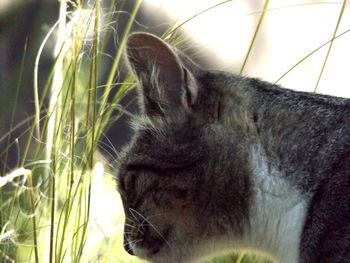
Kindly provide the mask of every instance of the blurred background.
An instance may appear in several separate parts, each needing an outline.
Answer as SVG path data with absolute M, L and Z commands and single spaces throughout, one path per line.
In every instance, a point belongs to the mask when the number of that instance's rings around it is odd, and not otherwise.
M 196 61 L 208 69 L 223 70 L 234 73 L 263 79 L 290 89 L 328 94 L 344 97 L 350 97 L 350 32 L 350 1 L 284 0 L 237 0 L 233 1 L 203 0 L 143 0 L 131 31 L 143 31 L 156 34 L 160 36 L 168 29 L 176 24 L 181 25 L 178 32 L 185 40 L 180 47 Z M 59 11 L 59 1 L 51 0 L 0 0 L 0 153 L 4 152 L 7 140 L 12 141 L 19 137 L 19 142 L 8 149 L 6 162 L 0 158 L 0 172 L 7 172 L 18 166 L 21 142 L 28 138 L 19 135 L 29 127 L 34 113 L 33 73 L 36 56 L 43 39 L 58 19 Z M 102 22 L 101 29 L 110 31 L 112 36 L 109 41 L 104 55 L 107 59 L 101 70 L 98 82 L 105 83 L 108 70 L 119 47 L 121 37 L 136 1 L 116 1 L 113 14 L 102 14 Z M 113 235 L 123 227 L 120 217 L 121 207 L 118 195 L 111 189 L 106 193 L 103 176 L 95 179 L 95 190 L 101 198 L 96 200 L 92 207 L 94 221 L 104 229 L 104 235 Z M 127 142 L 131 135 L 131 131 L 128 125 L 128 115 L 124 115 L 110 126 L 102 144 L 112 144 L 117 151 Z M 39 66 L 39 94 L 54 62 L 55 37 L 51 37 L 44 47 Z M 131 92 L 121 103 L 121 108 L 133 100 L 135 94 Z M 114 15 L 114 20 L 107 24 L 103 24 L 104 15 Z M 102 0 L 103 12 L 112 4 L 109 0 Z M 132 113 L 137 112 L 137 106 L 133 103 L 126 109 Z M 10 129 L 21 123 L 25 124 L 9 134 Z M 94 1 L 87 1 L 87 8 L 94 6 Z M 330 40 L 335 36 L 339 36 L 332 44 L 330 50 Z M 119 75 L 125 75 L 125 70 L 121 66 Z M 111 93 L 116 93 L 118 88 L 117 84 Z M 111 206 L 117 207 L 113 212 L 109 211 Z M 108 159 L 115 157 L 109 154 L 104 157 Z M 115 109 L 115 115 L 119 114 L 121 109 Z M 102 201 L 105 207 L 99 206 Z M 74 9 L 74 3 L 69 8 Z M 262 16 L 265 7 L 266 13 Z
M 342 9 L 343 1 L 289 0 L 268 0 L 267 12 L 264 17 L 248 58 L 241 74 L 278 83 L 287 88 L 305 91 L 314 91 L 330 44 L 317 51 L 281 79 L 288 70 L 318 48 L 332 39 Z M 161 35 L 170 27 L 176 23 L 182 22 L 205 10 L 210 9 L 184 24 L 180 29 L 186 40 L 185 51 L 204 67 L 240 73 L 245 58 L 266 1 L 254 0 L 219 1 L 215 0 L 144 0 L 141 5 L 133 31 L 144 31 Z M 23 78 L 15 114 L 17 123 L 33 115 L 33 73 L 35 58 L 42 40 L 58 18 L 59 2 L 54 0 L 0 0 L 0 135 L 6 133 L 10 126 L 10 111 L 14 105 L 17 83 L 20 71 L 20 64 L 26 42 L 27 50 L 24 63 Z M 322 76 L 317 88 L 317 92 L 346 97 L 350 95 L 349 73 L 350 53 L 350 33 L 345 33 L 334 42 Z M 118 47 L 118 42 L 135 1 L 117 1 L 114 14 L 119 17 L 114 23 L 101 26 L 105 29 L 113 31 L 114 39 L 108 42 L 108 56 L 114 56 Z M 45 47 L 43 55 L 40 60 L 40 79 L 46 78 L 52 64 L 55 39 L 51 37 Z M 121 129 L 114 128 L 110 138 L 117 148 L 127 139 L 127 128 L 120 121 Z M 338 35 L 350 29 L 350 8 L 345 8 L 336 33 Z M 106 0 L 101 2 L 106 9 L 111 2 Z M 14 158 L 11 163 L 16 163 Z
M 268 0 L 267 12 L 264 17 L 247 61 L 241 74 L 278 83 L 287 88 L 305 91 L 314 91 L 330 44 L 317 51 L 281 79 L 288 70 L 318 48 L 332 39 L 342 9 L 343 1 L 295 0 Z M 229 1 L 207 0 L 144 0 L 141 5 L 133 31 L 144 31 L 161 35 L 170 27 L 176 23 L 182 22 L 205 10 L 210 9 L 184 24 L 180 29 L 186 40 L 185 51 L 204 67 L 239 73 L 249 48 L 266 1 L 258 0 L 241 0 Z M 16 86 L 25 45 L 27 42 L 27 51 L 24 64 L 23 79 L 16 107 L 16 122 L 21 121 L 32 116 L 34 108 L 33 101 L 33 72 L 35 57 L 43 38 L 58 18 L 59 1 L 51 0 L 0 0 L 0 135 L 6 133 L 9 129 L 10 114 L 16 94 Z M 350 53 L 350 33 L 345 33 L 334 42 L 322 76 L 317 88 L 317 92 L 346 97 L 350 95 L 349 73 Z M 114 39 L 108 42 L 108 56 L 114 56 L 118 47 L 118 42 L 135 1 L 116 1 L 115 16 L 119 18 L 111 24 L 101 26 L 105 29 L 113 31 Z M 54 38 L 50 38 L 44 49 L 44 53 L 40 60 L 40 79 L 46 78 L 53 61 Z M 345 8 L 336 33 L 338 35 L 350 29 L 350 8 Z M 114 128 L 111 140 L 118 148 L 127 138 L 123 124 L 120 129 Z M 109 5 L 110 1 L 106 0 L 101 2 L 106 9 Z

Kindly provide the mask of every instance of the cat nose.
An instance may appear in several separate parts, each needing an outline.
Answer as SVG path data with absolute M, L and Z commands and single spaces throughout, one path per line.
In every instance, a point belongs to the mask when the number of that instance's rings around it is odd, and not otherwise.
M 124 243 L 123 241 L 124 250 L 131 255 L 133 255 L 138 254 L 134 251 L 138 248 L 139 243 L 143 242 L 144 241 L 146 237 L 145 232 L 146 232 L 144 226 L 139 226 L 135 224 L 132 223 L 134 222 L 127 222 L 124 226 Z
M 147 257 L 151 255 L 156 254 L 164 244 L 164 240 L 160 238 L 154 237 L 150 235 L 142 235 L 140 234 L 134 237 L 133 236 L 133 235 L 130 236 L 124 233 L 124 250 L 131 255 L 136 256 L 143 257 Z M 135 239 L 135 241 L 132 240 Z

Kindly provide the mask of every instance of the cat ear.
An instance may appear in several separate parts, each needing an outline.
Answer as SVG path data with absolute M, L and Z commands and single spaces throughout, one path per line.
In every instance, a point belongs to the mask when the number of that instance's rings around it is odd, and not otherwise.
M 189 112 L 196 99 L 197 93 L 197 85 L 190 68 L 190 59 L 185 58 L 183 54 L 178 54 L 172 47 L 156 36 L 144 33 L 135 33 L 129 36 L 126 49 L 126 53 L 129 64 L 136 75 L 140 83 L 139 90 L 142 108 L 146 114 L 151 116 L 156 115 L 168 115 L 175 111 L 183 110 Z

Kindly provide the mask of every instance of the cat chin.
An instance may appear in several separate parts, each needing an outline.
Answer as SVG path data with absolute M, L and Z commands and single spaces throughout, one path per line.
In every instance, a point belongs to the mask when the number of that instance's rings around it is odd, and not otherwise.
M 213 237 L 214 238 L 204 239 L 191 238 L 185 235 L 173 235 L 171 239 L 168 241 L 168 245 L 164 245 L 157 253 L 150 255 L 144 259 L 152 263 L 197 263 L 202 262 L 212 256 L 218 253 L 218 251 L 226 251 L 228 244 L 231 244 L 230 240 L 225 237 L 221 239 Z
M 160 250 L 158 253 L 157 253 L 150 256 L 146 258 L 142 258 L 144 259 L 151 263 L 187 263 L 191 262 L 187 259 L 187 257 L 180 256 L 180 252 L 179 254 L 175 252 L 174 254 L 173 250 L 171 253 L 170 250 L 168 248 Z
M 156 253 L 147 257 L 143 258 L 149 262 L 154 263 L 189 263 L 193 262 L 192 256 L 193 256 L 191 252 L 192 250 L 190 247 L 185 245 L 186 242 L 182 242 L 184 243 L 180 243 L 182 247 L 173 247 L 165 246 L 163 247 Z
M 150 258 L 146 259 L 148 262 L 153 263 L 183 263 L 190 262 L 185 260 L 182 258 L 174 257 L 155 255 Z

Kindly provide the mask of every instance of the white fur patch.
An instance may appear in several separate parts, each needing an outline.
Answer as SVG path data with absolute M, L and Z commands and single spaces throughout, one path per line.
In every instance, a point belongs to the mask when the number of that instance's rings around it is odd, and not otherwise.
M 245 236 L 243 242 L 246 246 L 266 252 L 270 254 L 280 263 L 295 263 L 299 261 L 299 249 L 301 238 L 301 234 L 306 215 L 307 203 L 307 197 L 301 195 L 294 186 L 283 177 L 273 164 L 269 164 L 263 150 L 259 146 L 253 148 L 251 156 L 251 166 L 253 174 L 254 200 L 250 210 L 251 214 L 250 219 L 250 230 Z
M 298 191 L 288 180 L 284 178 L 273 164 L 269 164 L 265 154 L 259 145 L 252 149 L 250 162 L 252 171 L 253 183 L 253 201 L 250 207 L 250 219 L 247 223 L 242 238 L 237 238 L 234 233 L 227 233 L 227 236 L 218 237 L 214 237 L 205 241 L 197 248 L 196 255 L 199 259 L 194 262 L 202 262 L 205 257 L 219 252 L 226 253 L 239 250 L 248 251 L 254 251 L 269 255 L 279 263 L 295 263 L 299 262 L 299 250 L 302 230 L 306 216 L 308 197 L 301 195 Z

